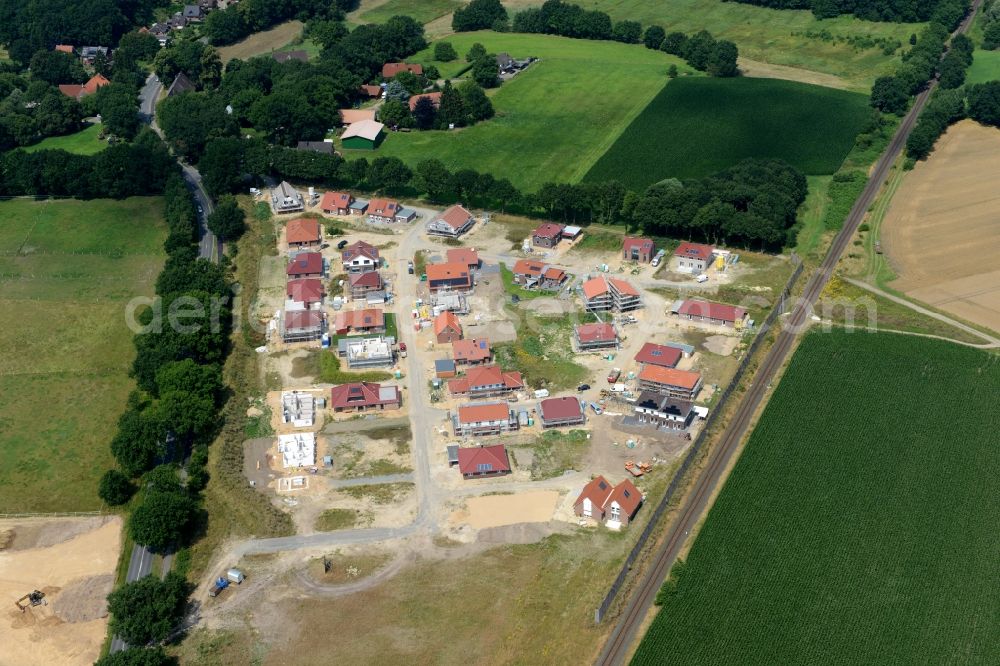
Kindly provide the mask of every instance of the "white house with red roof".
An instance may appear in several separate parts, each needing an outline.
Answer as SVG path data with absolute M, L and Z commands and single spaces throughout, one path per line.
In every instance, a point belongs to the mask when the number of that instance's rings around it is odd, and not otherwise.
M 617 530 L 628 525 L 636 514 L 644 499 L 640 492 L 628 478 L 613 487 L 604 477 L 599 475 L 586 484 L 574 504 L 574 511 L 577 516 L 588 518 L 604 523 L 608 528 Z
M 341 258 L 343 265 L 345 271 L 349 273 L 376 271 L 380 264 L 380 254 L 378 248 L 364 241 L 359 240 L 352 244 L 347 246 L 341 253 Z
M 457 238 L 467 232 L 474 225 L 475 221 L 474 215 L 460 204 L 451 206 L 429 221 L 426 226 L 426 230 L 429 235 Z
M 714 255 L 715 249 L 713 246 L 689 242 L 682 242 L 674 252 L 675 263 L 677 270 L 682 272 L 697 273 L 702 273 L 710 267 Z
M 518 421 L 513 411 L 507 403 L 495 402 L 487 403 L 471 403 L 460 406 L 452 417 L 455 436 L 477 436 L 498 435 L 518 429 Z

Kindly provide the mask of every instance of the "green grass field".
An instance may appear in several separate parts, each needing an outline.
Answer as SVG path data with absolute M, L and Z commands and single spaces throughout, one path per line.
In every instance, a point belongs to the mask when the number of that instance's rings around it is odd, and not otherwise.
M 732 79 L 687 78 L 676 80 L 661 91 L 587 174 L 585 179 L 591 181 L 619 180 L 636 189 L 669 177 L 688 178 L 709 175 L 747 158 L 781 158 L 809 175 L 831 174 L 840 166 L 869 114 L 866 98 L 860 94 L 775 79 L 738 78 Z
M 996 633 L 1000 577 L 995 534 L 1000 518 L 1000 438 L 996 396 L 1000 394 L 1000 369 L 995 355 L 941 341 L 899 335 L 837 332 L 809 334 L 803 341 L 700 532 L 675 584 L 634 657 L 633 664 L 943 664 L 996 664 L 1000 659 Z
M 440 17 L 451 13 L 457 8 L 462 7 L 465 3 L 460 0 L 402 0 L 389 0 L 365 11 L 363 7 L 358 19 L 364 23 L 383 23 L 393 16 L 400 15 L 407 15 L 422 24 L 428 23 Z
M 969 84 L 982 83 L 990 81 L 1000 80 L 1000 51 L 987 51 L 980 49 L 976 49 L 973 55 L 973 63 L 967 72 L 966 83 Z
M 70 153 L 80 155 L 92 155 L 103 151 L 110 144 L 98 138 L 101 130 L 100 124 L 93 124 L 76 133 L 63 136 L 49 137 L 36 144 L 27 147 L 23 150 L 29 153 L 45 150 L 63 150 Z
M 412 166 L 424 158 L 439 158 L 451 169 L 472 168 L 511 180 L 518 187 L 532 192 L 546 181 L 577 181 L 669 79 L 665 75 L 671 63 L 688 70 L 680 59 L 636 45 L 576 40 L 554 36 L 465 32 L 447 39 L 463 55 L 475 41 L 481 42 L 492 52 L 506 51 L 515 57 L 537 56 L 541 59 L 492 94 L 497 117 L 459 131 L 439 131 L 391 133 L 374 156 L 398 156 Z M 430 49 L 410 59 L 418 62 L 433 63 Z M 373 157 L 369 151 L 345 151 L 346 158 Z M 465 63 L 451 63 L 459 68 Z
M 592 0 L 584 4 L 587 8 L 605 11 L 615 20 L 626 19 L 638 20 L 644 25 L 659 24 L 669 31 L 695 32 L 705 28 L 716 37 L 731 40 L 739 47 L 741 55 L 754 60 L 815 71 L 843 78 L 851 88 L 867 92 L 875 78 L 891 69 L 899 55 L 885 56 L 880 47 L 857 49 L 842 40 L 848 36 L 897 39 L 905 45 L 911 33 L 919 32 L 920 24 L 878 23 L 858 20 L 848 16 L 819 21 L 809 10 L 777 10 L 719 0 Z M 822 31 L 842 39 L 825 41 L 815 37 L 807 37 L 805 33 L 818 33 Z
M 0 349 L 6 351 L 0 362 L 0 447 L 5 463 L 0 470 L 0 512 L 89 510 L 100 507 L 95 488 L 100 475 L 112 464 L 109 443 L 133 382 L 127 376 L 134 350 L 125 320 L 125 305 L 134 295 L 150 295 L 162 263 L 161 246 L 165 233 L 160 198 L 135 198 L 122 201 L 8 201 L 0 203 L 0 309 L 6 317 L 0 333 Z

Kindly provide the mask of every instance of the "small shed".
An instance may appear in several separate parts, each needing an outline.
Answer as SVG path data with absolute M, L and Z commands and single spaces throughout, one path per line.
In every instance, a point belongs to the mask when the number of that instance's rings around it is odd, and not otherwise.
M 439 359 L 435 361 L 435 369 L 436 377 L 444 379 L 445 378 L 453 378 L 456 374 L 456 365 L 454 360 L 450 359 Z
M 458 465 L 459 460 L 458 454 L 460 446 L 456 445 L 447 445 L 446 449 L 447 453 L 449 467 L 453 467 Z

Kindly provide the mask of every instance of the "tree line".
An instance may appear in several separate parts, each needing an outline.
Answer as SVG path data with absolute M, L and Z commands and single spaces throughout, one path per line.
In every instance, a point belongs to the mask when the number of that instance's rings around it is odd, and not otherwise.
M 648 48 L 661 50 L 683 58 L 695 69 L 707 72 L 711 75 L 725 77 L 738 75 L 738 49 L 732 41 L 717 40 L 707 31 L 701 31 L 691 36 L 678 32 L 667 33 L 662 26 L 652 25 L 643 30 L 641 23 L 629 20 L 613 21 L 607 13 L 596 10 L 587 10 L 578 5 L 558 0 L 548 0 L 539 7 L 527 8 L 514 14 L 509 23 L 506 10 L 498 0 L 475 0 L 456 11 L 453 17 L 453 29 L 457 31 L 488 29 L 526 33 L 550 34 L 582 39 L 599 40 L 610 40 L 633 44 L 642 41 Z
M 931 153 L 937 140 L 951 124 L 966 118 L 972 119 L 981 124 L 1000 128 L 1000 80 L 954 89 L 940 89 L 936 91 L 921 114 L 916 125 L 907 140 L 906 151 L 908 157 L 915 160 L 926 159 Z
M 619 181 L 580 184 L 545 183 L 534 193 L 522 192 L 509 181 L 470 169 L 449 170 L 438 158 L 421 160 L 412 169 L 396 157 L 345 160 L 341 157 L 271 145 L 258 139 L 223 138 L 209 142 L 199 165 L 206 188 L 214 194 L 232 193 L 261 182 L 264 176 L 335 189 L 382 193 L 394 196 L 421 197 L 438 204 L 462 203 L 468 206 L 584 224 L 596 222 L 627 225 L 650 233 L 774 250 L 788 243 L 796 212 L 807 191 L 803 174 L 780 161 L 749 160 L 706 179 L 678 181 L 670 178 L 641 192 L 632 192 Z
M 1000 3 L 995 0 L 986 0 L 981 8 L 982 22 L 982 48 L 986 50 L 995 50 L 1000 48 Z
M 933 21 L 954 28 L 964 15 L 968 7 L 967 0 L 778 0 L 732 0 L 740 3 L 778 9 L 810 9 L 818 19 L 831 18 L 844 14 L 852 14 L 857 18 L 872 21 L 901 22 L 905 23 Z
M 162 188 L 168 235 L 163 245 L 168 258 L 155 284 L 156 300 L 136 316 L 143 329 L 134 336 L 136 351 L 131 373 L 138 387 L 130 394 L 110 445 L 118 466 L 105 472 L 100 481 L 97 494 L 111 506 L 126 504 L 141 487 L 141 498 L 132 508 L 127 527 L 131 539 L 157 553 L 180 548 L 177 567 L 162 580 L 150 576 L 122 586 L 108 596 L 111 632 L 132 646 L 121 655 L 110 655 L 100 664 L 171 663 L 158 647 L 144 647 L 165 641 L 176 629 L 184 613 L 191 588 L 185 577 L 189 552 L 183 549 L 203 527 L 205 517 L 200 496 L 208 481 L 208 447 L 219 430 L 219 411 L 229 396 L 222 378 L 222 365 L 228 353 L 231 316 L 229 309 L 230 284 L 225 266 L 198 257 L 199 222 L 194 202 L 175 164 Z M 230 240 L 236 240 L 244 231 L 244 214 L 232 198 L 223 198 L 207 222 Z M 186 459 L 185 478 L 179 475 L 180 466 Z
M 908 107 L 911 98 L 924 89 L 935 75 L 946 47 L 949 36 L 949 29 L 939 23 L 931 23 L 923 29 L 913 42 L 911 49 L 903 55 L 902 62 L 893 74 L 879 77 L 874 82 L 871 93 L 870 102 L 873 107 L 883 112 L 903 115 Z
M 342 20 L 346 12 L 353 11 L 359 4 L 359 0 L 268 0 L 246 0 L 209 13 L 202 26 L 202 34 L 214 45 L 227 45 L 241 40 L 254 33 L 266 30 L 280 23 L 293 19 L 304 21 L 313 19 L 326 20 Z

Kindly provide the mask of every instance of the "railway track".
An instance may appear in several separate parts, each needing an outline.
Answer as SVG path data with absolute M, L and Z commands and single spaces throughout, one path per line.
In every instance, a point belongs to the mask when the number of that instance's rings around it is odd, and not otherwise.
M 653 602 L 656 594 L 688 537 L 708 507 L 711 496 L 764 400 L 771 383 L 791 351 L 819 296 L 869 208 L 874 201 L 937 83 L 934 79 L 926 90 L 920 93 L 877 163 L 861 195 L 855 203 L 819 268 L 811 276 L 801 297 L 787 317 L 780 319 L 782 329 L 725 430 L 720 441 L 711 452 L 705 469 L 697 479 L 677 518 L 669 527 L 638 587 L 627 604 L 623 614 L 608 638 L 597 662 L 600 666 L 618 666 L 624 662 L 636 637 L 636 633 Z M 969 29 L 982 0 L 975 0 L 969 13 L 953 34 L 962 34 Z

